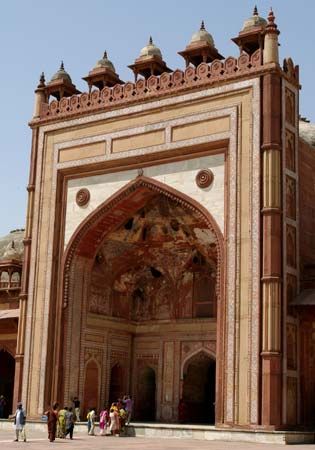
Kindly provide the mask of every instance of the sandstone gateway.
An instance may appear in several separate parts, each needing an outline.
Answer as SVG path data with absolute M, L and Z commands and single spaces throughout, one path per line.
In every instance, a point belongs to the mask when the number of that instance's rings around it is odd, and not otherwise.
M 35 111 L 30 125 L 33 132 L 26 232 L 15 231 L 1 242 L 0 362 L 3 392 L 11 402 L 22 399 L 29 417 L 38 419 L 47 405 L 57 399 L 64 405 L 77 395 L 85 408 L 106 404 L 124 393 L 132 394 L 135 404 L 134 418 L 143 421 L 179 422 L 178 407 L 181 400 L 188 406 L 186 422 L 215 424 L 219 427 L 278 429 L 314 424 L 315 398 L 314 375 L 314 294 L 312 282 L 314 267 L 314 149 L 309 141 L 315 136 L 313 125 L 303 122 L 299 132 L 299 88 L 298 69 L 289 57 L 280 66 L 278 52 L 278 30 L 272 10 L 266 20 L 255 11 L 234 41 L 241 56 L 222 58 L 204 24 L 180 54 L 185 60 L 186 69 L 171 71 L 151 38 L 131 67 L 135 75 L 135 83 L 121 81 L 106 53 L 85 78 L 89 92 L 79 93 L 63 65 L 47 84 L 43 75 L 35 92 Z M 21 234 L 25 236 L 22 256 Z

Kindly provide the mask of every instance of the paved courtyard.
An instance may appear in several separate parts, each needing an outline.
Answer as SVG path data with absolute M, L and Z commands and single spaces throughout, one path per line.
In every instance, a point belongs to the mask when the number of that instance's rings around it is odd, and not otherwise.
M 28 439 L 26 443 L 20 442 L 12 442 L 15 437 L 13 428 L 12 432 L 0 430 L 0 450 L 27 448 L 37 450 L 41 450 L 50 449 L 52 445 L 57 447 L 59 450 L 66 449 L 99 450 L 97 449 L 115 450 L 122 447 L 126 450 L 197 450 L 207 449 L 210 450 L 252 450 L 275 450 L 284 449 L 284 445 L 272 444 L 258 444 L 237 442 L 209 441 L 201 440 L 156 438 L 120 437 L 115 437 L 107 436 L 103 437 L 97 436 L 94 437 L 85 435 L 81 433 L 74 437 L 73 442 L 69 439 L 63 440 L 57 439 L 54 444 L 48 443 L 47 434 L 39 431 L 30 431 L 27 437 Z M 313 449 L 315 445 L 299 445 L 297 449 Z

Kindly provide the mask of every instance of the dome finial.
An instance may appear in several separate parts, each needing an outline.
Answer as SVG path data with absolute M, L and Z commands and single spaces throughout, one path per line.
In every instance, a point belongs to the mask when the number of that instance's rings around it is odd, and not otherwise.
M 108 59 L 107 52 L 105 49 L 103 56 L 103 59 Z
M 39 83 L 38 87 L 42 87 L 45 86 L 45 77 L 44 72 L 42 72 L 39 79 Z
M 258 12 L 257 5 L 255 5 L 253 12 L 253 16 L 258 16 Z
M 269 24 L 272 24 L 273 25 L 275 21 L 275 18 L 274 13 L 272 8 L 271 6 L 268 16 L 268 20 Z
M 153 40 L 151 35 L 149 38 L 149 45 L 153 45 Z
M 61 61 L 60 70 L 64 70 L 64 63 L 62 59 Z
M 203 19 L 201 22 L 200 30 L 205 30 L 205 26 L 204 21 Z

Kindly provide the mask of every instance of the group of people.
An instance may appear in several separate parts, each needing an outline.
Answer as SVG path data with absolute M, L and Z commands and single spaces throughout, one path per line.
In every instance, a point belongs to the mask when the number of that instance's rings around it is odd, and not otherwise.
M 59 404 L 56 403 L 43 414 L 47 417 L 48 434 L 48 438 L 50 442 L 55 441 L 56 437 L 63 439 L 67 437 L 68 433 L 71 440 L 73 439 L 73 434 L 74 426 L 76 419 L 74 412 L 72 407 L 67 407 L 59 408 Z
M 65 406 L 60 408 L 59 403 L 55 403 L 44 412 L 44 420 L 47 420 L 48 434 L 48 438 L 50 442 L 54 442 L 56 437 L 64 439 L 69 435 L 72 441 L 75 423 L 80 421 L 80 402 L 76 396 L 73 400 L 73 406 Z M 99 414 L 99 426 L 100 430 L 99 435 L 103 436 L 108 435 L 118 436 L 123 434 L 125 430 L 125 426 L 129 424 L 131 419 L 133 407 L 133 403 L 132 399 L 129 395 L 125 395 L 122 399 L 119 399 L 111 404 L 110 408 L 103 408 Z M 26 443 L 25 425 L 26 421 L 26 414 L 21 401 L 17 405 L 17 409 L 13 417 L 16 431 L 16 437 L 15 441 L 19 441 L 19 437 Z M 88 435 L 95 435 L 95 428 L 97 416 L 96 408 L 90 408 L 87 414 Z
M 49 441 L 51 442 L 55 441 L 56 437 L 64 439 L 69 435 L 70 439 L 73 439 L 73 434 L 75 423 L 80 421 L 80 402 L 77 397 L 73 399 L 73 407 L 66 407 L 60 408 L 58 403 L 53 404 L 44 414 L 47 418 L 48 434 Z M 125 425 L 130 423 L 132 412 L 133 401 L 129 395 L 125 395 L 122 399 L 118 399 L 118 401 L 113 403 L 109 409 L 104 408 L 100 411 L 99 420 L 100 435 L 103 436 L 109 434 L 117 436 L 125 432 Z M 97 418 L 96 408 L 89 408 L 87 416 L 88 435 L 95 435 L 95 426 Z
M 99 421 L 100 435 L 103 436 L 110 434 L 115 436 L 119 436 L 125 432 L 125 426 L 129 424 L 131 419 L 133 403 L 132 399 L 129 395 L 125 395 L 122 399 L 118 399 L 117 402 L 113 402 L 109 409 L 103 408 L 100 412 L 99 417 Z M 95 435 L 96 408 L 90 408 L 87 415 L 88 435 Z

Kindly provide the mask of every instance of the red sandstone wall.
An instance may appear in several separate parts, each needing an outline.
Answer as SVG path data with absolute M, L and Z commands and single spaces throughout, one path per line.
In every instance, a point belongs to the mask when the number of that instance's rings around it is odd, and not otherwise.
M 300 139 L 299 144 L 299 198 L 300 220 L 300 256 L 301 278 L 301 290 L 307 288 L 315 288 L 315 148 Z

